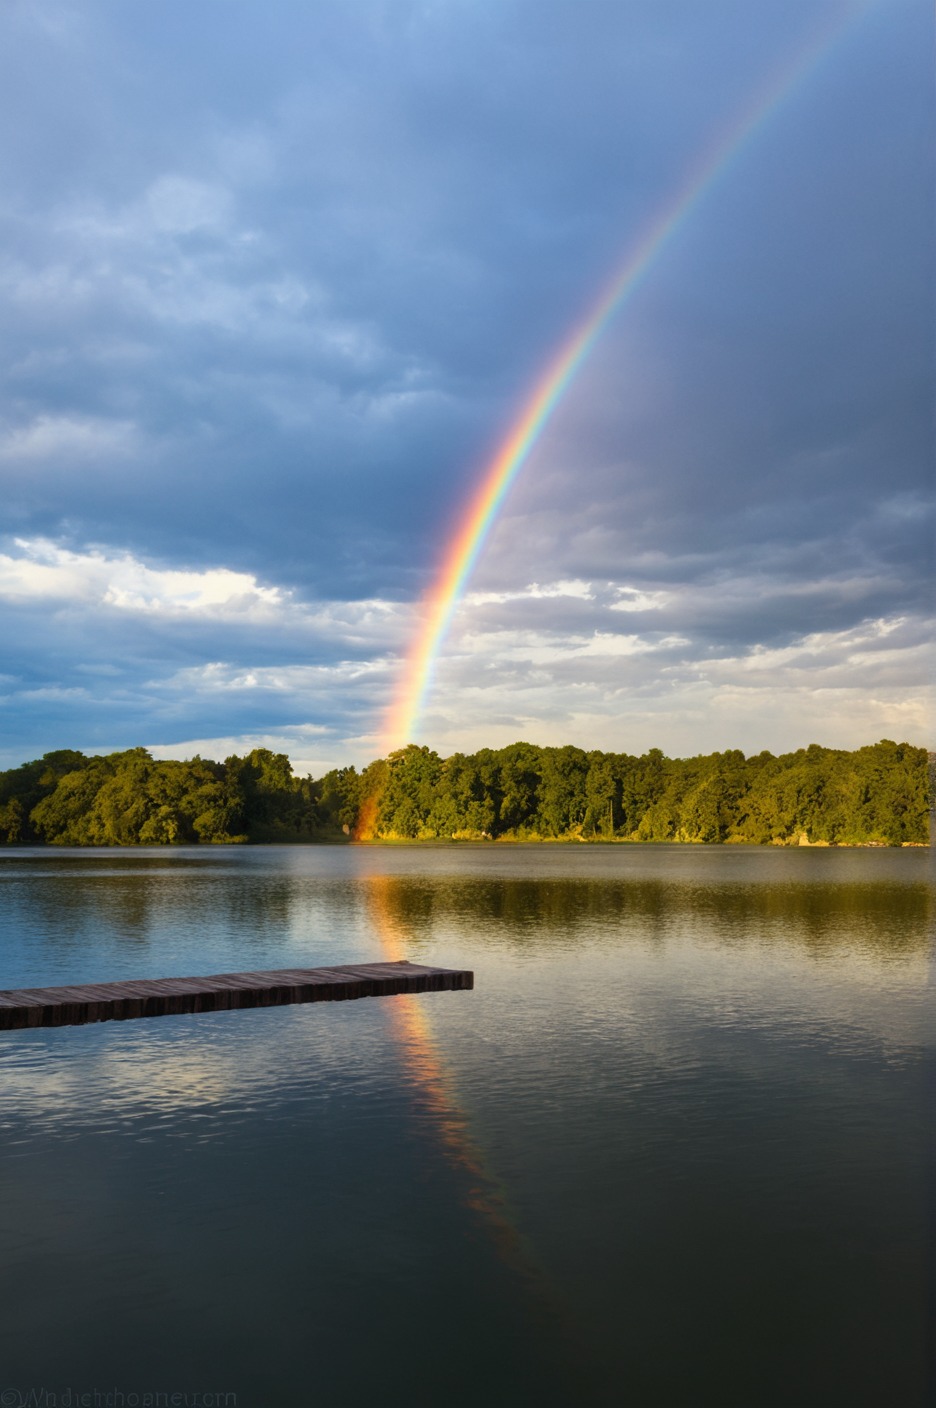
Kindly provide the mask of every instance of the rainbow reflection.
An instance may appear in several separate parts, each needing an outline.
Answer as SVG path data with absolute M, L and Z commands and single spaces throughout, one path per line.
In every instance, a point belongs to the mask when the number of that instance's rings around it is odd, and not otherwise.
M 504 1190 L 486 1162 L 484 1152 L 471 1131 L 470 1122 L 459 1097 L 456 1082 L 433 1033 L 423 999 L 416 995 L 400 995 L 385 999 L 405 1067 L 446 1159 L 460 1176 L 466 1188 L 465 1203 L 488 1233 L 502 1262 L 523 1279 L 534 1304 L 548 1321 L 559 1326 L 566 1338 L 574 1324 L 574 1315 L 514 1222 Z M 400 906 L 392 899 L 399 882 L 385 874 L 362 877 L 369 918 L 386 961 L 399 961 L 408 957 L 406 927 L 397 917 Z

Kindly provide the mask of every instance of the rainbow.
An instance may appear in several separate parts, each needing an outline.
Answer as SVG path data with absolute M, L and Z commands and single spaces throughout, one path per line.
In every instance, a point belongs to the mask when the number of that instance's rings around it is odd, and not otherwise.
M 382 737 L 385 753 L 400 748 L 415 736 L 433 681 L 435 666 L 458 605 L 512 484 L 542 435 L 552 415 L 614 314 L 618 312 L 706 194 L 774 112 L 810 74 L 834 41 L 859 16 L 870 10 L 874 0 L 852 5 L 816 33 L 762 86 L 739 120 L 712 143 L 673 198 L 642 231 L 593 305 L 547 364 L 482 477 L 444 553 L 441 567 L 424 599 L 421 624 L 405 660 L 398 687 L 385 721 Z

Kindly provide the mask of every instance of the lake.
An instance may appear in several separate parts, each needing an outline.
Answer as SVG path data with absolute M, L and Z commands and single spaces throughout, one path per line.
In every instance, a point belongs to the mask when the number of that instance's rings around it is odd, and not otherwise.
M 0 1405 L 174 1402 L 270 1408 L 345 1405 L 579 1405 L 915 1408 L 928 1402 L 925 1369 L 928 1199 L 935 1184 L 930 1124 L 934 1066 L 931 861 L 928 850 L 757 849 L 748 847 L 462 845 L 431 847 L 296 847 L 0 851 L 0 987 L 13 987 L 406 958 L 475 970 L 474 991 L 0 1034 Z

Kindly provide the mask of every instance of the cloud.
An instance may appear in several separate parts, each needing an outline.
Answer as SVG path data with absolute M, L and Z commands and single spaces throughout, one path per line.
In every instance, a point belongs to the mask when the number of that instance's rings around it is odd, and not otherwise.
M 646 225 L 670 203 L 715 133 L 737 122 L 768 75 L 803 49 L 809 28 L 797 6 L 594 1 L 587 24 L 568 0 L 522 0 L 504 7 L 321 3 L 269 15 L 247 7 L 232 26 L 223 7 L 74 5 L 42 0 L 0 14 L 0 82 L 14 120 L 0 143 L 0 307 L 7 353 L 1 373 L 0 471 L 7 533 L 0 562 L 9 759 L 59 744 L 285 736 L 304 726 L 326 729 L 320 757 L 361 759 L 375 735 L 433 579 L 484 471 L 538 378 Z M 425 740 L 453 748 L 522 732 L 610 746 L 636 736 L 674 750 L 698 738 L 776 747 L 816 728 L 829 743 L 901 717 L 925 736 L 923 653 L 933 568 L 931 297 L 934 269 L 930 169 L 932 17 L 914 4 L 864 7 L 699 200 L 574 378 L 499 513 L 446 644 L 425 724 Z
M 161 232 L 188 234 L 196 230 L 207 230 L 223 229 L 228 223 L 230 216 L 230 198 L 228 192 L 222 187 L 182 176 L 169 174 L 161 177 L 151 184 L 145 195 L 145 204 L 155 229 Z
M 307 737 L 325 735 L 333 751 L 317 761 L 341 762 L 344 737 L 372 736 L 412 626 L 407 605 L 378 599 L 309 601 L 284 588 L 224 567 L 184 570 L 141 561 L 130 554 L 99 547 L 80 550 L 36 539 L 14 540 L 0 557 L 0 600 L 3 604 L 9 666 L 0 700 L 6 719 L 18 718 L 21 752 L 42 753 L 66 735 L 79 747 L 101 751 L 143 743 L 166 747 L 194 738 L 226 736 L 244 741 L 276 735 L 300 740 L 308 763 Z
M 107 421 L 99 418 L 40 415 L 29 423 L 15 427 L 0 427 L 0 460 L 9 462 L 64 461 L 78 469 L 86 462 L 131 454 L 137 438 L 136 428 L 130 421 Z
M 278 732 L 261 732 L 224 736 L 189 738 L 173 745 L 157 744 L 151 746 L 151 752 L 159 759 L 187 760 L 195 756 L 217 760 L 222 760 L 233 755 L 243 756 L 253 750 L 262 748 L 289 755 L 296 776 L 322 777 L 334 764 L 327 751 L 332 743 L 325 727 L 307 724 L 297 726 Z
M 20 542 L 0 559 L 0 596 L 8 602 L 8 631 L 23 623 L 1 702 L 6 714 L 28 709 L 35 736 L 100 751 L 143 742 L 161 756 L 222 755 L 264 745 L 289 752 L 299 770 L 319 775 L 333 765 L 368 762 L 379 750 L 379 724 L 404 670 L 404 651 L 414 629 L 414 612 L 399 603 L 370 599 L 353 602 L 305 601 L 283 588 L 225 568 L 181 572 L 98 549 L 80 552 L 45 542 Z M 637 752 L 664 743 L 671 752 L 693 753 L 727 747 L 789 749 L 810 740 L 853 747 L 883 733 L 924 738 L 932 716 L 933 651 L 927 621 L 908 615 L 874 618 L 846 628 L 793 635 L 781 643 L 738 637 L 726 651 L 705 624 L 725 617 L 733 580 L 648 594 L 612 583 L 561 579 L 506 593 L 474 593 L 465 598 L 439 664 L 425 728 L 442 752 L 527 739 Z M 209 656 L 223 641 L 225 657 Z
M 156 614 L 220 614 L 234 610 L 241 619 L 254 613 L 268 614 L 283 603 L 285 598 L 278 588 L 260 586 L 254 576 L 221 568 L 189 572 L 149 567 L 128 553 L 110 557 L 99 549 L 78 553 L 45 540 L 16 540 L 17 555 L 0 554 L 0 599 L 61 601 L 73 605 L 82 602 L 122 611 Z
M 777 648 L 757 643 L 732 653 L 715 652 L 703 636 L 596 632 L 590 636 L 553 633 L 486 631 L 478 623 L 461 631 L 440 668 L 427 723 L 442 748 L 494 746 L 522 738 L 541 743 L 580 741 L 582 745 L 635 753 L 661 744 L 661 720 L 665 720 L 667 750 L 688 755 L 736 746 L 750 752 L 791 750 L 813 740 L 830 746 L 855 747 L 884 735 L 927 740 L 936 714 L 932 633 L 926 620 L 895 617 L 867 621 L 843 631 L 811 632 Z
M 543 585 L 536 583 L 511 591 L 473 591 L 465 594 L 462 605 L 466 608 L 493 603 L 504 603 L 525 600 L 538 600 L 565 597 L 590 599 L 592 595 L 592 585 L 579 579 L 571 580 L 566 579 Z
M 405 638 L 407 610 L 395 602 L 369 599 L 352 602 L 302 602 L 294 593 L 279 586 L 260 583 L 254 575 L 223 567 L 183 570 L 147 564 L 129 553 L 93 547 L 79 552 L 44 539 L 14 539 L 11 552 L 0 553 L 0 600 L 27 606 L 33 603 L 65 608 L 73 622 L 78 612 L 148 618 L 160 617 L 210 625 L 233 622 L 244 631 L 257 624 L 284 634 L 312 633 L 366 644 L 381 640 Z
M 618 599 L 610 603 L 610 609 L 618 611 L 633 612 L 641 612 L 651 610 L 658 610 L 665 606 L 668 600 L 667 593 L 660 591 L 648 591 L 629 586 L 618 586 L 616 590 Z

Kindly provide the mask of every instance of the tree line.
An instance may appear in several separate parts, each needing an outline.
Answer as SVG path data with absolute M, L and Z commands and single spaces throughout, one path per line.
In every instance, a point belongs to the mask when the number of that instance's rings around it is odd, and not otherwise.
M 142 747 L 102 756 L 86 756 L 74 750 L 59 750 L 0 774 L 0 840 L 8 844 L 129 845 L 303 841 L 321 839 L 325 819 L 317 805 L 313 780 L 294 777 L 288 756 L 262 749 L 218 763 L 197 757 L 186 761 L 156 760 Z
M 777 757 L 766 751 L 747 758 L 740 750 L 672 760 L 655 748 L 640 756 L 523 743 L 444 758 L 427 747 L 409 745 L 359 771 L 352 767 L 334 769 L 318 780 L 294 776 L 288 757 L 262 748 L 218 763 L 197 757 L 187 761 L 156 761 L 143 747 L 91 758 L 73 750 L 59 750 L 0 774 L 0 842 L 8 844 L 107 845 L 324 841 L 351 838 L 366 840 L 546 840 L 863 845 L 928 844 L 934 756 L 913 745 L 886 740 L 851 752 L 814 745 Z

